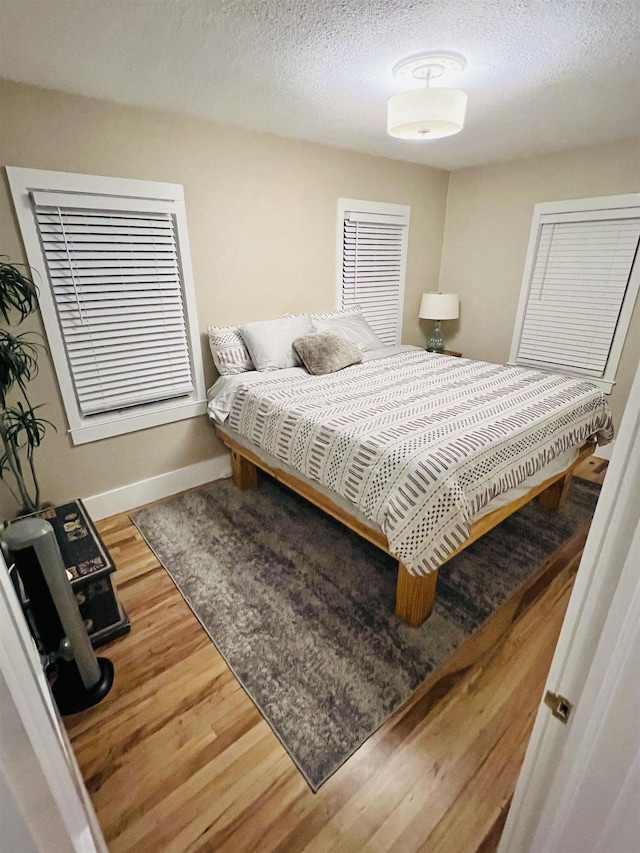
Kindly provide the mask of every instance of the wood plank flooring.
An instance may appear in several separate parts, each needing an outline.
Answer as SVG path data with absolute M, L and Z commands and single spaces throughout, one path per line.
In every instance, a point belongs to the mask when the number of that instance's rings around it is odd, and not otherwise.
M 240 686 L 125 513 L 98 523 L 118 568 L 115 577 L 120 597 L 131 618 L 132 631 L 101 651 L 115 662 L 116 683 L 108 697 L 94 708 L 64 720 L 111 853 L 182 853 L 186 851 L 227 851 L 235 853 L 370 852 L 487 853 L 496 849 L 517 778 L 587 532 L 586 525 L 558 553 L 380 728 L 314 796 L 279 742 Z M 582 464 L 578 474 L 601 483 L 607 463 L 591 458 Z

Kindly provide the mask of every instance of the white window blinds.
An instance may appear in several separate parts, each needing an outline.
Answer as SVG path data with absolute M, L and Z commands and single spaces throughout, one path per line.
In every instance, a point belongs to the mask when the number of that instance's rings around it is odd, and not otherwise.
M 384 344 L 391 345 L 399 342 L 401 333 L 408 223 L 408 213 L 391 214 L 358 210 L 345 210 L 342 217 L 342 267 L 340 303 L 342 307 L 359 305 L 364 316 Z
M 538 220 L 528 277 L 528 287 L 521 309 L 520 331 L 514 360 L 519 364 L 561 371 L 597 379 L 610 377 L 612 350 L 617 337 L 619 351 L 638 287 L 631 282 L 637 277 L 638 251 L 640 236 L 640 211 L 613 209 L 609 210 L 540 215 Z M 623 309 L 627 319 L 622 323 Z
M 71 207 L 69 195 L 34 191 L 35 218 L 50 280 L 51 288 L 80 412 L 88 416 L 190 395 L 193 385 L 184 308 L 181 270 L 173 214 L 166 204 L 123 199 L 116 202 L 75 196 Z
M 518 356 L 519 363 L 581 370 L 591 376 L 602 376 L 605 368 L 640 237 L 640 220 L 598 221 L 542 224 Z

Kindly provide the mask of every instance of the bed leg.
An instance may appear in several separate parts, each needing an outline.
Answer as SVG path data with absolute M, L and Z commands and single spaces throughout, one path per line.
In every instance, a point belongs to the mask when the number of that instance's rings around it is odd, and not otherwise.
M 398 569 L 395 615 L 406 622 L 412 627 L 418 627 L 431 615 L 435 596 L 438 571 L 432 571 L 429 575 L 419 576 L 411 575 L 403 564 L 399 562 Z
M 233 449 L 230 450 L 231 455 L 232 477 L 234 485 L 239 489 L 243 491 L 252 489 L 257 486 L 257 469 L 255 465 Z
M 538 496 L 540 506 L 547 510 L 560 510 L 564 505 L 567 498 L 572 477 L 572 470 L 550 486 Z

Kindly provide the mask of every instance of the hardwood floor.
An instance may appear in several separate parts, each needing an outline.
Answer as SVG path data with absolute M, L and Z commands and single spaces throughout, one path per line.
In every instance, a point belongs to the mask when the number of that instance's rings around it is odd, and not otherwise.
M 101 651 L 115 662 L 116 680 L 110 695 L 94 708 L 64 720 L 111 853 L 202 851 L 289 853 L 296 851 L 343 851 L 487 853 L 496 849 L 538 705 L 587 532 L 586 525 L 438 671 L 314 795 L 237 681 L 125 513 L 98 523 L 118 568 L 115 576 L 120 597 L 131 618 L 132 631 Z M 582 464 L 578 474 L 601 483 L 607 463 L 591 458 Z

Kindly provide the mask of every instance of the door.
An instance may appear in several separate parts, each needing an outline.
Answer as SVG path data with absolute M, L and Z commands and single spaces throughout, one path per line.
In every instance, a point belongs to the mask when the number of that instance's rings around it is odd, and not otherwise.
M 498 853 L 554 853 L 560 851 L 587 853 L 638 853 L 640 847 L 640 709 L 640 368 L 635 378 L 587 542 L 545 689 L 560 694 L 575 705 L 566 725 L 552 716 L 550 710 L 541 702 Z
M 0 551 L 0 792 L 5 794 L 0 801 L 3 850 L 20 850 L 26 853 L 107 853 L 106 846 L 65 732 L 57 715 L 35 645 L 29 632 Z

